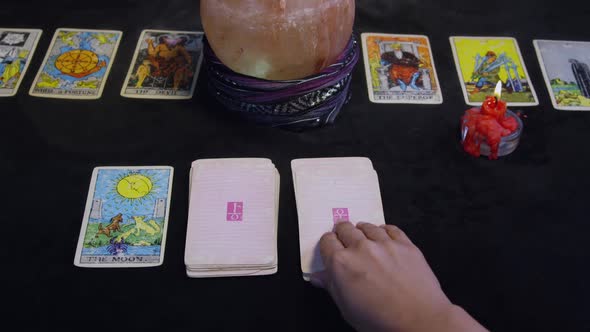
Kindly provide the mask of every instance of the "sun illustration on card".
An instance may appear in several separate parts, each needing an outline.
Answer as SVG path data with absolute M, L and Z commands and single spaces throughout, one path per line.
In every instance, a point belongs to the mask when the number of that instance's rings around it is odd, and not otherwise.
M 129 172 L 122 175 L 116 180 L 115 190 L 118 195 L 122 198 L 127 200 L 136 201 L 141 201 L 150 197 L 154 189 L 154 181 L 148 176 L 141 174 L 133 172 Z

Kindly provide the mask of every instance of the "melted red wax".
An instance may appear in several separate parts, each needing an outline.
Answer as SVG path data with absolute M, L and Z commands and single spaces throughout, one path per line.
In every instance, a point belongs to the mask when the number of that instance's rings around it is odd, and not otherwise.
M 516 131 L 518 127 L 518 123 L 514 117 L 506 116 L 506 102 L 505 102 L 489 95 L 483 103 L 481 108 L 474 108 L 467 110 L 462 119 L 463 126 L 468 129 L 463 144 L 464 150 L 468 153 L 476 157 L 480 157 L 480 145 L 484 140 L 490 147 L 490 152 L 489 159 L 498 159 L 498 150 L 501 138 L 509 135 Z

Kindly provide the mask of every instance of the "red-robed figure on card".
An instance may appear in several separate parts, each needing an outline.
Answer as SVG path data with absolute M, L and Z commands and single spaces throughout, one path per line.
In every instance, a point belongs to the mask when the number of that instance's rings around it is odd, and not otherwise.
M 417 85 L 420 75 L 419 69 L 421 64 L 421 62 L 419 58 L 413 54 L 402 50 L 401 44 L 397 43 L 392 45 L 393 51 L 383 53 L 381 57 L 382 63 L 390 65 L 389 74 L 390 72 L 390 79 L 404 91 L 409 87 L 415 90 L 421 90 Z

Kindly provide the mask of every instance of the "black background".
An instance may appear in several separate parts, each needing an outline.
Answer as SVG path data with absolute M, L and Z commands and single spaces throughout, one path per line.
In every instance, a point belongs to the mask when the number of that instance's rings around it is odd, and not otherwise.
M 199 1 L 131 1 L 127 0 L 79 1 L 56 0 L 43 2 L 15 1 L 0 4 L 0 22 L 3 27 L 41 28 L 45 31 L 17 97 L 0 99 L 1 241 L 4 314 L 24 329 L 34 325 L 51 330 L 72 325 L 82 329 L 232 331 L 349 331 L 327 294 L 302 281 L 300 273 L 297 218 L 289 161 L 300 157 L 368 156 L 379 174 L 386 219 L 404 229 L 423 251 L 452 301 L 464 307 L 487 327 L 499 331 L 590 331 L 589 240 L 588 207 L 590 113 L 553 110 L 532 45 L 532 39 L 590 40 L 588 21 L 590 2 L 503 0 L 496 1 L 440 0 L 357 1 L 356 32 L 427 34 L 430 38 L 445 102 L 441 105 L 376 105 L 368 101 L 362 61 L 357 66 L 352 86 L 353 98 L 332 127 L 304 133 L 294 133 L 248 125 L 225 113 L 205 92 L 206 76 L 202 74 L 193 100 L 185 101 L 126 100 L 118 95 L 140 33 L 143 28 L 200 30 Z M 220 157 L 271 157 L 283 177 L 281 182 L 278 274 L 266 277 L 194 280 L 185 276 L 183 260 L 187 211 L 188 175 L 191 160 Z M 162 267 L 138 269 L 83 269 L 74 267 L 73 260 L 90 179 L 93 167 L 119 165 L 169 165 L 176 168 L 165 261 Z M 463 153 L 458 143 L 458 120 L 465 108 L 448 39 L 450 35 L 513 36 L 518 40 L 541 106 L 525 108 L 525 130 L 516 153 L 497 161 L 472 158 Z M 56 28 L 63 27 L 123 30 L 124 36 L 102 98 L 95 101 L 55 100 L 30 97 L 27 93 Z

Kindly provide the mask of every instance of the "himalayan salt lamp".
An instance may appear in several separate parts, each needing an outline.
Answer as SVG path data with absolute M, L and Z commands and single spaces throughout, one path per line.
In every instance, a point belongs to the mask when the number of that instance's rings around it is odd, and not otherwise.
M 323 69 L 332 64 L 343 51 L 351 38 L 355 12 L 355 0 L 201 0 L 201 18 L 208 41 L 216 56 L 228 67 L 237 73 L 267 80 L 285 80 L 298 79 L 319 73 Z
M 523 123 L 517 115 L 507 109 L 507 102 L 500 100 L 502 85 L 500 80 L 496 87 L 495 96 L 487 96 L 482 104 L 481 108 L 474 108 L 467 110 L 462 118 L 462 143 L 465 151 L 471 155 L 478 157 L 483 154 L 492 160 L 511 153 L 515 150 L 519 143 L 523 127 Z

